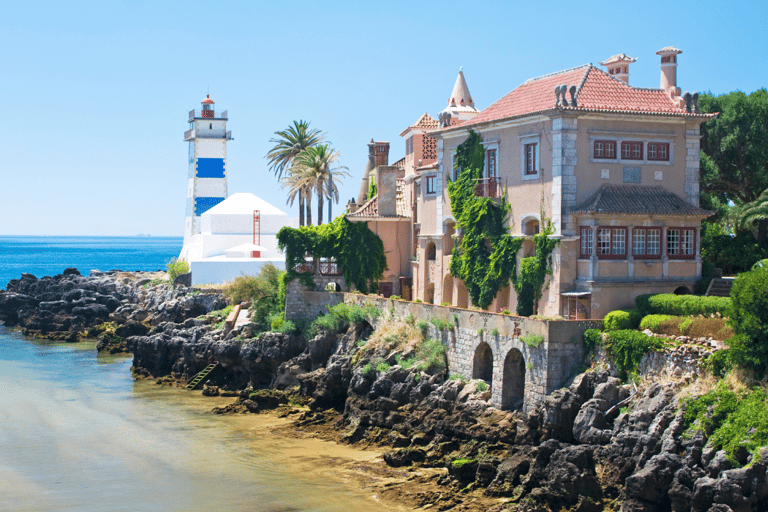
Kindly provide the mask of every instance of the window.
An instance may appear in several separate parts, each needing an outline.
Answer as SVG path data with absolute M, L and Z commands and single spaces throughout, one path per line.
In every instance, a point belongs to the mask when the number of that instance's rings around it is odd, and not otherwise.
M 594 235 L 593 231 L 591 227 L 580 227 L 581 235 L 581 245 L 580 256 L 582 259 L 586 258 L 590 258 L 593 253 L 594 241 Z
M 597 253 L 599 258 L 606 259 L 624 259 L 626 256 L 626 243 L 627 229 L 623 227 L 599 227 L 597 230 Z
M 661 254 L 661 248 L 660 244 L 661 238 L 661 228 L 633 228 L 632 253 L 635 258 L 642 259 L 646 259 L 659 258 Z
M 414 147 L 414 140 L 413 136 L 411 136 L 406 139 L 406 155 L 409 155 L 413 153 Z
M 537 160 L 537 143 L 530 143 L 525 145 L 525 174 L 530 176 L 538 173 L 538 169 L 536 164 Z
M 670 156 L 669 151 L 669 143 L 649 142 L 647 150 L 647 156 L 648 160 L 663 161 L 669 161 Z
M 643 158 L 643 142 L 626 141 L 621 142 L 621 159 L 642 160 Z
M 212 123 L 209 123 L 209 129 L 213 130 L 212 129 Z
M 692 259 L 695 255 L 695 230 L 691 228 L 671 228 L 667 230 L 666 250 L 668 257 L 676 259 Z
M 426 194 L 429 195 L 434 195 L 436 192 L 436 176 L 432 175 L 433 176 L 427 176 L 426 179 Z
M 497 163 L 497 149 L 487 149 L 486 152 L 485 164 L 486 170 L 486 177 L 490 178 L 494 178 L 498 176 Z
M 616 159 L 616 141 L 598 140 L 594 142 L 594 158 L 605 159 Z

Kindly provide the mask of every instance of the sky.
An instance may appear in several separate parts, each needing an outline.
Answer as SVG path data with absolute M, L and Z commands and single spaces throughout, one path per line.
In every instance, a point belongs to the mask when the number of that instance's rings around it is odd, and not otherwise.
M 768 86 L 768 2 L 647 1 L 641 2 L 393 1 L 389 2 L 135 1 L 74 2 L 8 2 L 3 8 L 3 26 L 0 30 L 0 96 L 6 121 L 0 124 L 0 235 L 117 236 L 183 236 L 186 198 L 188 113 L 209 93 L 219 111 L 228 110 L 233 139 L 227 147 L 228 193 L 251 192 L 296 217 L 299 205 L 286 206 L 286 193 L 264 159 L 274 133 L 303 118 L 324 132 L 351 175 L 340 187 L 341 202 L 333 210 L 339 214 L 348 200 L 357 195 L 371 139 L 391 142 L 390 163 L 404 156 L 405 141 L 398 135 L 426 112 L 434 117 L 446 106 L 460 66 L 478 110 L 488 106 L 530 78 L 605 59 L 621 52 L 639 59 L 630 67 L 630 85 L 659 88 L 659 48 L 672 45 L 684 51 L 678 58 L 678 84 L 684 91 L 749 92 Z

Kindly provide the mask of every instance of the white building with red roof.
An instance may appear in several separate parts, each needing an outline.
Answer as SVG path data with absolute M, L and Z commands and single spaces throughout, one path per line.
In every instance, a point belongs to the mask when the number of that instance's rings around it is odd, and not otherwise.
M 403 212 L 410 212 L 413 241 L 411 273 L 414 297 L 429 302 L 471 307 L 465 285 L 448 272 L 456 230 L 447 193 L 448 178 L 456 178 L 452 155 L 472 129 L 481 135 L 486 153 L 484 175 L 475 193 L 495 198 L 505 193 L 512 208 L 508 220 L 509 233 L 527 238 L 522 251 L 526 257 L 533 249 L 532 235 L 538 232 L 542 217 L 552 219 L 559 243 L 553 255 L 553 275 L 538 307 L 540 315 L 601 319 L 609 311 L 633 306 L 635 296 L 646 293 L 691 291 L 702 273 L 699 240 L 701 220 L 711 213 L 699 208 L 699 126 L 713 116 L 699 113 L 696 94 L 682 94 L 676 83 L 677 49 L 670 46 L 657 52 L 661 57 L 661 80 L 659 88 L 637 87 L 630 84 L 628 66 L 638 60 L 621 53 L 603 61 L 608 71 L 589 64 L 530 79 L 482 111 L 476 111 L 461 71 L 447 108 L 438 117 L 438 122 L 426 114 L 401 134 L 407 143 L 401 196 L 406 203 Z M 516 309 L 516 293 L 508 288 L 498 293 L 491 310 Z

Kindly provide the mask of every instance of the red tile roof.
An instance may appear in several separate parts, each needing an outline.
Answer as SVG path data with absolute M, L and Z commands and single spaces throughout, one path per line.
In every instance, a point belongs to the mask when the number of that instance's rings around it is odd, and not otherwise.
M 665 91 L 657 89 L 633 87 L 590 64 L 528 80 L 518 87 L 468 121 L 461 124 L 462 128 L 490 122 L 560 109 L 566 111 L 589 111 L 665 115 L 712 117 L 708 114 L 694 114 L 685 110 L 672 101 Z M 575 85 L 577 89 L 577 107 L 557 105 L 554 88 L 561 85 Z M 440 130 L 452 130 L 454 125 Z M 571 99 L 570 92 L 567 96 L 569 104 Z

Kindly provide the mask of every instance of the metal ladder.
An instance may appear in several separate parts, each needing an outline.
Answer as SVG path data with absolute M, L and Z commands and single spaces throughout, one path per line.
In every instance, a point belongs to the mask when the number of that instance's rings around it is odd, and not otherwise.
M 193 390 L 197 388 L 210 373 L 220 365 L 217 361 L 216 363 L 210 364 L 204 369 L 195 376 L 193 378 L 187 385 L 185 389 L 189 390 Z

